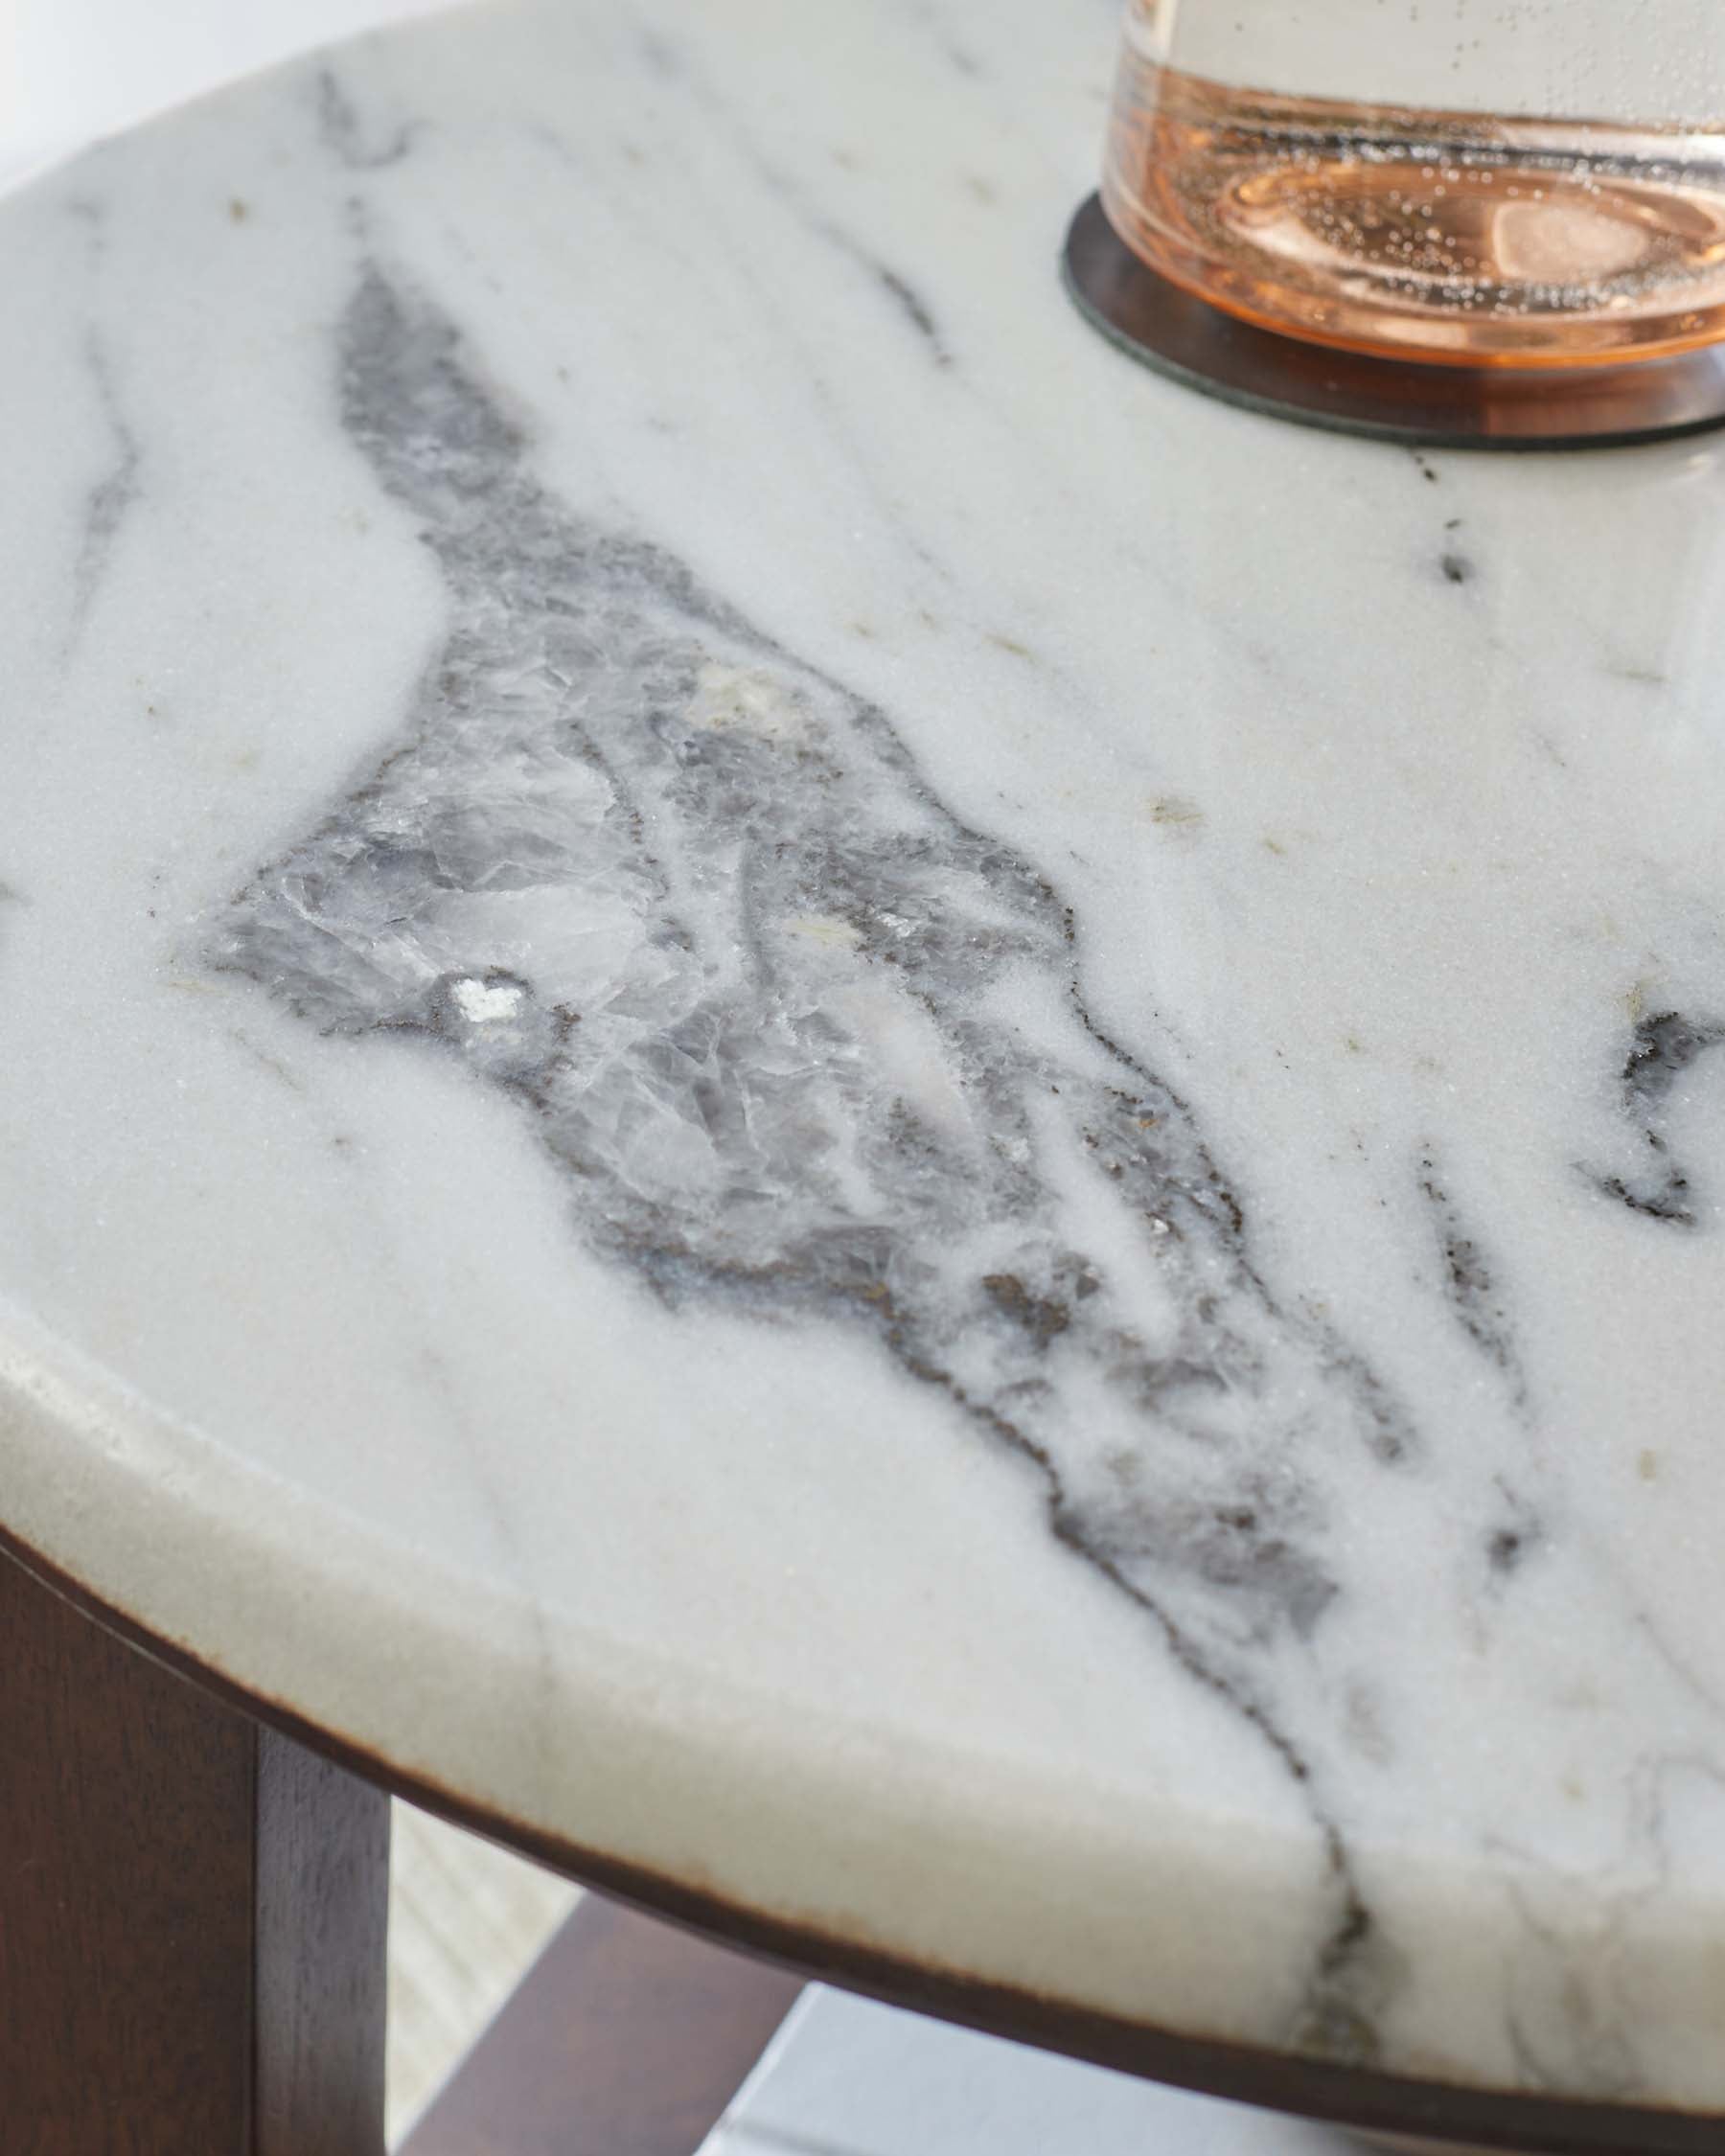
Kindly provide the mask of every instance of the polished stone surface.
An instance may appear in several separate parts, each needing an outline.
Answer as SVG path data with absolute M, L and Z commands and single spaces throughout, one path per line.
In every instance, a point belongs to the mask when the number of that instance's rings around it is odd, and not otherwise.
M 1196 401 L 1111 353 L 1066 305 L 1054 261 L 1100 144 L 1113 12 L 883 0 L 826 8 L 588 4 L 477 10 L 287 70 L 95 152 L 0 210 L 0 391 L 12 420 L 0 629 L 0 1012 L 5 1525 L 231 1674 L 479 1804 L 774 1915 L 1114 2013 L 1338 2061 L 1536 2094 L 1725 2107 L 1725 1599 L 1716 1593 L 1725 1342 L 1725 767 L 1721 767 L 1725 450 L 1714 443 L 1504 467 L 1321 439 Z

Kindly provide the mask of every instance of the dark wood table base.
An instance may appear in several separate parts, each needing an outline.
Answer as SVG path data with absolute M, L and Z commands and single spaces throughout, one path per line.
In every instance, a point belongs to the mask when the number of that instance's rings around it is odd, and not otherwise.
M 0 1560 L 0 2095 L 7 2156 L 381 2156 L 389 1814 L 387 1796 L 225 1706 L 121 1643 L 10 1561 Z

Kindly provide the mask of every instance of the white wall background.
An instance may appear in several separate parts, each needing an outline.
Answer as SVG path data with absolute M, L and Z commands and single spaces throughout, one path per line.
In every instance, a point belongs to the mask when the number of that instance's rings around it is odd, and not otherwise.
M 0 0 L 0 186 L 154 111 L 306 49 L 389 20 L 432 11 L 443 0 Z

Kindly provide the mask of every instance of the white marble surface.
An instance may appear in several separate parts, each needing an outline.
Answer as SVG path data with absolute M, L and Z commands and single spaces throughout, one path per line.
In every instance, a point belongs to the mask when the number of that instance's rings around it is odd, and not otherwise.
M 578 4 L 465 11 L 231 92 L 85 158 L 0 211 L 0 385 L 12 450 L 0 531 L 0 867 L 1 1519 L 223 1668 L 480 1803 L 799 1922 L 1171 2027 L 1500 2088 L 1725 2107 L 1725 1599 L 1717 1594 L 1725 1217 L 1721 447 L 1569 460 L 1414 459 L 1213 409 L 1131 368 L 1070 315 L 1052 262 L 1098 151 L 1114 13 L 943 0 Z

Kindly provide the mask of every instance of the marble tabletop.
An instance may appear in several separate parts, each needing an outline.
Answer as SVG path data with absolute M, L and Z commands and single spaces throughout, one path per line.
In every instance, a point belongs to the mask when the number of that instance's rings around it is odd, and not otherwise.
M 217 1671 L 470 1804 L 784 1922 L 1123 2020 L 1464 2086 L 1704 2112 L 1725 2109 L 1725 446 L 1563 458 L 1446 459 L 1312 435 L 1195 400 L 1107 349 L 1061 296 L 1055 258 L 1098 158 L 1115 11 L 993 0 L 550 0 L 467 10 L 263 77 L 100 149 L 0 206 L 0 392 L 11 453 L 0 525 L 0 1526 Z

